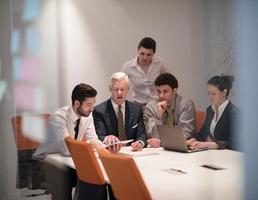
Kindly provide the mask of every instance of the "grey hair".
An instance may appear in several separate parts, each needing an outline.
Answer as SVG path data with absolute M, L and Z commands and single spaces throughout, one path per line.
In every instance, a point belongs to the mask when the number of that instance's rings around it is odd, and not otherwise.
M 129 80 L 128 75 L 123 72 L 117 72 L 115 73 L 114 73 L 110 76 L 109 81 L 109 86 L 111 87 L 113 83 L 112 81 L 115 80 L 124 80 L 128 83 L 127 84 L 129 88 L 129 83 L 130 85 Z

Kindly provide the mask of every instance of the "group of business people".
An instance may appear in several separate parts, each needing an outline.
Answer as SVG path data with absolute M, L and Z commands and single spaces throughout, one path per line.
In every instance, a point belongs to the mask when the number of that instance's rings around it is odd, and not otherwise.
M 202 148 L 206 147 L 212 149 L 216 149 L 231 148 L 232 143 L 233 125 L 233 118 L 237 110 L 236 106 L 231 103 L 228 96 L 232 87 L 233 77 L 224 75 L 211 77 L 207 83 L 208 92 L 212 105 L 208 107 L 205 122 L 199 133 L 195 134 L 195 109 L 193 101 L 185 97 L 178 94 L 178 82 L 175 76 L 168 72 L 162 59 L 155 55 L 156 47 L 156 42 L 151 38 L 142 38 L 138 46 L 138 54 L 136 58 L 125 63 L 120 72 L 113 73 L 109 80 L 109 90 L 112 96 L 105 101 L 95 106 L 97 92 L 92 86 L 83 83 L 76 85 L 72 92 L 71 100 L 72 104 L 59 109 L 50 116 L 48 126 L 48 133 L 45 141 L 41 144 L 34 154 L 34 158 L 43 159 L 47 153 L 61 153 L 69 156 L 69 152 L 64 141 L 65 137 L 71 137 L 78 140 L 86 140 L 96 144 L 104 143 L 109 144 L 120 140 L 133 139 L 131 146 L 133 151 L 138 151 L 145 147 L 158 147 L 162 146 L 157 129 L 157 125 L 177 126 L 183 129 L 187 144 L 191 149 Z M 109 150 L 116 153 L 122 147 L 119 145 L 113 145 Z

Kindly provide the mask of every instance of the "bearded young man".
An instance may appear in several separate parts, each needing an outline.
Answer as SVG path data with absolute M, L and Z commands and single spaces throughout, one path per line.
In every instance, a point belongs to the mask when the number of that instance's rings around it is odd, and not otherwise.
M 157 100 L 150 101 L 146 106 L 144 114 L 144 118 L 146 122 L 146 132 L 149 139 L 147 140 L 148 146 L 153 147 L 158 147 L 162 146 L 157 128 L 158 125 L 165 125 L 171 127 L 173 126 L 182 128 L 184 132 L 184 136 L 188 139 L 194 134 L 195 128 L 195 109 L 193 101 L 188 98 L 182 96 L 177 93 L 178 87 L 178 82 L 176 78 L 170 73 L 163 73 L 156 78 L 155 83 L 156 88 L 159 99 Z
M 49 117 L 47 133 L 45 140 L 40 145 L 33 155 L 34 159 L 42 160 L 42 168 L 39 172 L 39 176 L 44 176 L 47 184 L 47 192 L 51 193 L 52 200 L 72 200 L 72 188 L 76 186 L 77 178 L 76 172 L 74 169 L 64 166 L 59 166 L 46 160 L 45 159 L 46 154 L 57 153 L 61 154 L 64 156 L 69 156 L 70 154 L 65 142 L 65 137 L 71 137 L 79 141 L 86 140 L 90 142 L 94 141 L 101 143 L 98 139 L 95 129 L 92 114 L 96 100 L 95 99 L 97 92 L 94 88 L 86 84 L 83 83 L 76 85 L 72 92 L 71 101 L 72 99 L 72 104 L 68 106 L 65 106 L 59 109 Z
M 95 99 L 97 92 L 96 90 L 87 84 L 81 83 L 76 86 L 73 90 L 71 99 L 72 101 L 72 105 L 63 107 L 59 109 L 49 117 L 47 134 L 45 142 L 42 143 L 34 154 L 34 158 L 44 158 L 45 154 L 52 153 L 60 153 L 65 156 L 69 156 L 70 154 L 65 143 L 64 139 L 69 136 L 80 141 L 84 138 L 88 139 L 86 140 L 98 139 L 95 131 L 93 119 L 91 114 L 94 108 L 96 100 Z

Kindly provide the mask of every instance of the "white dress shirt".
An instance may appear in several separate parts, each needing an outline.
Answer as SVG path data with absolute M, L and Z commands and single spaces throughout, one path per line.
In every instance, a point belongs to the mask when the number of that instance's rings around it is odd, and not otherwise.
M 223 102 L 218 108 L 218 113 L 217 113 L 218 115 L 216 120 L 216 109 L 214 105 L 212 105 L 212 108 L 214 112 L 214 116 L 211 122 L 210 128 L 210 132 L 212 136 L 214 136 L 213 134 L 217 123 L 222 115 L 226 107 L 229 102 L 229 100 L 227 100 Z
M 112 105 L 117 117 L 118 117 L 118 107 L 119 107 L 111 98 L 111 101 Z M 123 119 L 124 125 L 125 127 L 125 101 L 121 106 L 121 110 L 123 115 Z M 144 148 L 144 144 L 145 145 L 143 141 L 139 140 L 138 140 L 142 145 Z
M 118 118 L 118 107 L 119 107 L 111 98 L 111 102 L 116 115 Z M 125 102 L 121 105 L 121 109 L 123 116 L 123 121 L 125 125 Z
M 32 157 L 40 159 L 45 158 L 45 154 L 50 153 L 60 153 L 68 157 L 70 154 L 64 141 L 65 137 L 70 136 L 74 138 L 75 133 L 74 129 L 76 125 L 76 121 L 78 118 L 73 109 L 72 106 L 66 106 L 59 109 L 53 114 L 50 117 L 48 121 L 48 129 L 46 137 L 44 142 L 40 145 Z M 87 117 L 81 117 L 79 127 L 78 137 L 77 140 L 82 140 L 85 136 L 87 140 L 98 139 L 95 130 L 92 114 Z
M 160 57 L 154 56 L 152 62 L 149 66 L 147 73 L 144 72 L 140 66 L 139 66 L 137 61 L 138 57 L 125 63 L 123 66 L 121 71 L 127 74 L 131 84 L 131 90 L 129 93 L 129 100 L 141 104 L 147 104 L 150 100 L 157 99 L 158 99 L 156 92 L 156 88 L 154 82 L 158 75 L 167 71 L 165 67 L 164 62 Z

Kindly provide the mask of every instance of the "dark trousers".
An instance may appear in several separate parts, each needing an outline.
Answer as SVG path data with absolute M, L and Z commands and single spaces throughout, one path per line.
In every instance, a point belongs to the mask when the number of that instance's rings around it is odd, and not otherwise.
M 91 184 L 77 179 L 77 175 L 75 169 L 68 167 L 44 162 L 44 164 L 46 179 L 47 192 L 51 194 L 52 200 L 88 200 L 86 199 L 93 200 L 105 200 L 107 199 L 112 200 L 116 200 L 113 193 L 111 186 L 109 184 L 99 185 Z M 74 197 L 72 197 L 72 191 L 73 187 L 76 187 Z
M 82 181 L 79 178 L 78 180 L 74 197 L 74 200 L 88 200 L 86 199 L 93 200 L 107 200 L 107 199 L 111 200 L 115 200 L 115 199 L 111 186 L 108 184 L 100 185 L 92 184 Z
M 32 155 L 35 151 L 35 149 L 31 149 L 33 150 L 18 150 L 17 153 L 17 159 L 18 163 L 17 168 L 17 176 L 16 187 L 19 188 L 26 188 L 34 190 L 35 189 L 46 189 L 45 182 L 45 175 L 43 171 L 42 163 L 41 161 L 32 159 Z
M 109 200 L 117 200 L 114 195 L 112 188 L 110 184 L 106 184 L 106 185 L 108 189 Z
M 55 165 L 50 163 L 44 162 L 46 180 L 47 188 L 48 193 L 51 193 L 52 200 L 72 200 L 72 188 L 76 186 L 77 178 L 76 172 L 74 169 L 64 166 Z

